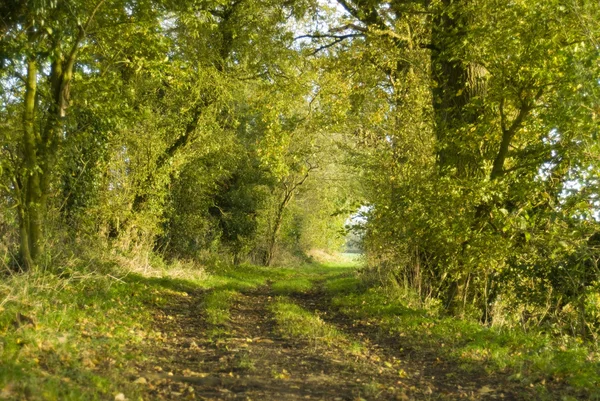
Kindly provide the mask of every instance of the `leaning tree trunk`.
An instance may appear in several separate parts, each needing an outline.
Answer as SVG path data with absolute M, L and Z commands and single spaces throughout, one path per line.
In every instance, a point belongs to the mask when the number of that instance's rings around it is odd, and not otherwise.
M 291 200 L 293 196 L 293 192 L 284 193 L 284 197 L 281 203 L 279 204 L 273 225 L 267 241 L 267 245 L 263 261 L 264 266 L 271 266 L 274 257 L 277 240 L 278 235 L 282 225 L 284 212 L 287 206 Z
M 283 183 L 284 190 L 283 197 L 278 207 L 273 225 L 267 239 L 267 243 L 263 259 L 263 264 L 266 266 L 270 266 L 273 261 L 277 239 L 283 220 L 285 210 L 293 198 L 298 188 L 304 184 L 312 171 L 318 167 L 311 165 L 308 161 L 307 163 L 308 167 L 301 179 L 297 182 L 292 181 L 291 183 Z

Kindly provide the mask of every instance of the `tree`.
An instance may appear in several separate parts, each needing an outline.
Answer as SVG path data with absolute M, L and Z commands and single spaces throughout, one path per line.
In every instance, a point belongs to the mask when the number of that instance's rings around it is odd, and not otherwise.
M 599 10 L 555 3 L 503 3 L 492 1 L 393 2 L 389 1 L 338 1 L 346 14 L 326 32 L 312 32 L 316 52 L 328 51 L 342 62 L 348 58 L 364 61 L 359 67 L 345 67 L 354 84 L 348 96 L 348 128 L 358 143 L 351 151 L 355 161 L 364 167 L 368 202 L 372 207 L 366 244 L 377 264 L 388 263 L 393 271 L 400 264 L 406 281 L 423 295 L 441 297 L 449 310 L 464 310 L 472 305 L 481 312 L 484 320 L 490 320 L 490 309 L 501 291 L 512 291 L 505 280 L 521 280 L 510 273 L 545 256 L 543 247 L 528 248 L 534 237 L 549 229 L 545 220 L 553 216 L 556 226 L 574 226 L 582 237 L 574 248 L 585 248 L 585 237 L 591 234 L 594 221 L 574 221 L 571 216 L 588 212 L 572 210 L 563 197 L 567 184 L 577 171 L 591 171 L 593 163 L 580 148 L 593 131 L 594 94 L 597 90 L 590 61 L 596 54 L 585 24 Z M 523 253 L 515 260 L 515 250 L 526 247 L 534 252 L 523 259 Z M 572 195 L 581 201 L 587 191 L 583 190 Z M 575 263 L 566 263 L 572 272 L 577 270 Z M 583 205 L 594 203 L 589 196 Z M 568 239 L 556 232 L 554 238 Z
M 65 120 L 71 99 L 71 86 L 76 61 L 83 43 L 94 23 L 96 15 L 105 2 L 82 2 L 76 7 L 64 4 L 56 5 L 44 2 L 36 3 L 17 3 L 14 8 L 8 10 L 8 20 L 2 33 L 2 47 L 5 53 L 3 63 L 9 64 L 7 79 L 18 79 L 24 86 L 20 94 L 23 110 L 21 128 L 23 132 L 17 154 L 11 159 L 15 162 L 12 189 L 18 212 L 20 230 L 20 256 L 23 269 L 32 269 L 42 252 L 43 231 L 57 154 L 62 142 Z M 38 82 L 42 76 L 48 78 L 48 84 L 40 88 Z

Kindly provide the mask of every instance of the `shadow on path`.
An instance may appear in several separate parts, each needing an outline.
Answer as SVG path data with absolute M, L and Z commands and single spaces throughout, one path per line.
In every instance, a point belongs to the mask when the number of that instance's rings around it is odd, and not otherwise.
M 359 356 L 335 346 L 320 345 L 305 340 L 282 338 L 268 306 L 275 301 L 275 294 L 267 284 L 252 290 L 243 290 L 230 307 L 230 322 L 216 328 L 207 323 L 203 303 L 207 294 L 221 289 L 200 290 L 181 285 L 178 289 L 187 289 L 187 294 L 174 295 L 166 306 L 157 309 L 155 316 L 156 329 L 162 333 L 160 341 L 150 347 L 148 361 L 138 365 L 139 374 L 147 383 L 150 398 L 169 400 L 191 399 L 206 400 L 335 400 L 533 400 L 539 398 L 532 389 L 511 381 L 503 374 L 488 374 L 483 366 L 467 371 L 460 369 L 455 362 L 443 358 L 440 352 L 423 339 L 403 337 L 385 332 L 375 324 L 350 318 L 333 307 L 331 296 L 319 287 L 306 293 L 288 293 L 289 299 L 310 312 L 316 315 L 362 347 Z

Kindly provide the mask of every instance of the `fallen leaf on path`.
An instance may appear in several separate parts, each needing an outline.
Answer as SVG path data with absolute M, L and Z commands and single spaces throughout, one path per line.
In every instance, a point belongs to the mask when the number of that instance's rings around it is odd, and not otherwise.
M 12 383 L 8 383 L 0 392 L 0 399 L 7 399 L 12 397 L 13 395 L 14 397 L 14 388 L 16 386 Z
M 400 401 L 409 401 L 410 399 L 408 395 L 404 392 L 402 392 L 402 393 L 396 396 L 396 399 Z
M 494 392 L 495 390 L 488 386 L 482 386 L 484 387 L 480 388 L 478 392 L 481 394 L 488 394 Z
M 83 358 L 82 363 L 83 366 L 88 368 L 92 369 L 96 367 L 96 365 L 92 359 L 88 358 Z

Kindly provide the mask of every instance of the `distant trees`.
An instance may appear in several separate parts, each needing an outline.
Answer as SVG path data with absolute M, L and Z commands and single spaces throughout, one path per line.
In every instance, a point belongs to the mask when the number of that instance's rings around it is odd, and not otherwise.
M 98 0 L 73 2 L 21 2 L 2 6 L 3 23 L 0 33 L 1 150 L 2 230 L 15 242 L 6 242 L 11 250 L 19 249 L 10 262 L 24 270 L 49 263 L 57 242 L 65 244 L 86 241 L 127 251 L 143 247 L 178 257 L 194 257 L 207 252 L 231 256 L 237 263 L 250 258 L 270 265 L 285 221 L 293 218 L 288 209 L 303 186 L 334 146 L 333 141 L 319 141 L 327 127 L 315 127 L 315 118 L 322 113 L 313 98 L 319 79 L 317 66 L 305 62 L 293 44 L 293 21 L 300 21 L 315 5 L 311 1 L 265 2 L 240 1 L 176 2 Z

